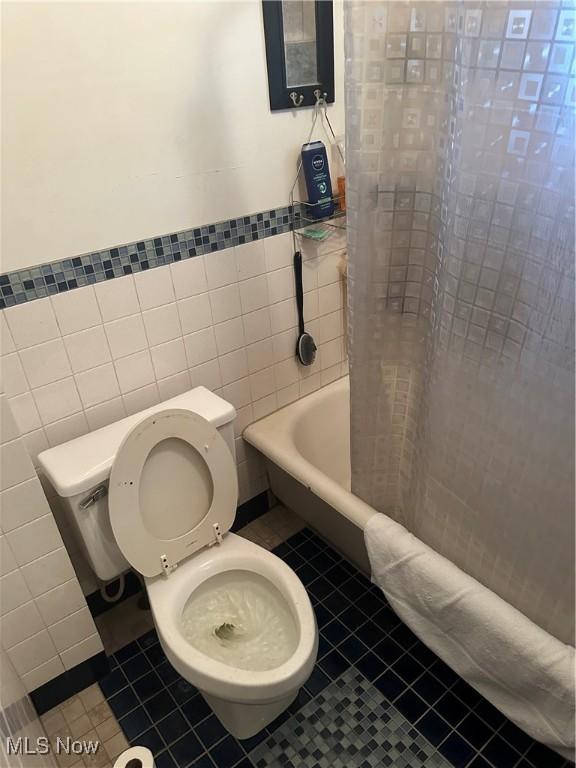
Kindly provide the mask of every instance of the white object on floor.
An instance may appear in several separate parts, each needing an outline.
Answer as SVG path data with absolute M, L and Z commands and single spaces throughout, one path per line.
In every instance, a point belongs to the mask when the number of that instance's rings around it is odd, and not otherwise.
M 536 625 L 524 615 L 385 515 L 376 513 L 365 527 L 365 539 L 372 570 L 372 581 L 382 589 L 395 612 L 426 645 L 490 702 L 528 734 L 569 759 L 574 760 L 575 651 Z
M 124 751 L 123 753 L 119 755 L 114 764 L 114 768 L 155 768 L 155 764 L 152 753 L 148 748 L 137 746 Z
M 286 563 L 268 551 L 229 532 L 235 518 L 238 495 L 238 482 L 234 457 L 234 407 L 201 386 L 159 406 L 41 454 L 39 461 L 96 572 L 116 575 L 130 563 L 143 576 L 162 649 L 175 669 L 199 690 L 226 728 L 238 738 L 249 738 L 266 726 L 289 706 L 312 671 L 317 656 L 318 634 L 313 609 L 303 584 Z M 219 607 L 212 617 L 212 631 L 221 633 L 223 643 L 242 640 L 236 631 L 240 615 L 229 601 L 221 601 L 222 589 L 229 589 L 231 597 L 237 594 L 238 584 L 257 583 L 261 609 L 251 614 L 248 629 L 254 639 L 260 636 L 270 650 L 269 665 L 245 667 L 253 648 L 218 659 L 205 647 L 195 647 L 187 636 L 183 617 L 198 601 Z M 277 638 L 266 637 L 266 628 L 275 627 Z M 293 623 L 292 632 L 282 630 L 288 617 Z M 222 608 L 227 603 L 230 615 Z

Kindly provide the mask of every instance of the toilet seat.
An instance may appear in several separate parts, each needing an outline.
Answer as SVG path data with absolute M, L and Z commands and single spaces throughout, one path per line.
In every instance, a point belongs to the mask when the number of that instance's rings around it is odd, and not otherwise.
M 213 426 L 202 417 L 190 411 L 179 409 L 170 409 L 150 416 L 139 423 L 127 434 L 119 448 L 112 466 L 109 488 L 109 515 L 116 542 L 129 563 L 144 576 L 169 575 L 181 561 L 203 548 L 222 541 L 222 534 L 228 531 L 235 518 L 238 493 L 238 484 L 235 462 L 224 440 Z

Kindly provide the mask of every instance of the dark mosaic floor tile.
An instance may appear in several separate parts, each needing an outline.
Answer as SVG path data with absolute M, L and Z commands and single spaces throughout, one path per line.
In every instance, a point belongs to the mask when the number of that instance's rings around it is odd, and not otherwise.
M 156 668 L 157 673 L 163 681 L 166 686 L 180 679 L 180 676 L 176 670 L 172 666 L 168 661 L 166 661 L 159 664 Z
M 411 723 L 413 723 L 424 714 L 428 707 L 429 706 L 412 691 L 407 690 L 395 700 L 394 705 Z
M 155 672 L 151 672 L 133 682 L 132 686 L 141 701 L 145 701 L 162 690 L 163 684 L 161 680 Z
M 438 658 L 429 668 L 429 671 L 443 683 L 447 687 L 451 686 L 460 678 L 451 668 Z
M 328 641 L 324 635 L 320 634 L 318 644 L 318 654 L 317 656 L 318 660 L 322 659 L 328 653 L 333 650 L 332 644 Z
M 425 672 L 413 682 L 412 687 L 422 698 L 430 704 L 434 704 L 438 699 L 446 693 L 446 687 L 436 678 L 430 672 Z
M 327 579 L 322 576 L 319 576 L 308 585 L 308 593 L 318 600 L 321 601 L 334 591 L 334 587 Z
M 218 768 L 231 768 L 236 765 L 240 760 L 244 759 L 245 754 L 242 748 L 232 736 L 227 736 L 224 740 L 215 745 L 210 752 L 211 758 Z
M 400 620 L 391 608 L 385 607 L 373 616 L 369 618 L 384 632 L 388 633 L 394 629 L 400 624 Z
M 117 718 L 121 717 L 138 706 L 139 702 L 137 697 L 131 688 L 126 688 L 108 699 L 108 703 Z
M 295 551 L 291 550 L 286 556 L 282 558 L 293 570 L 297 570 L 297 569 L 305 564 L 304 558 Z
M 248 753 L 250 752 L 265 740 L 270 734 L 267 728 L 265 728 L 253 736 L 247 739 L 239 740 L 244 750 Z
M 166 657 L 162 648 L 159 644 L 155 644 L 146 649 L 144 652 L 148 660 L 153 667 L 154 668 L 158 667 L 161 664 L 166 662 Z
M 296 569 L 296 572 L 299 578 L 306 588 L 308 589 L 312 583 L 314 581 L 319 578 L 319 574 L 312 566 L 305 562 L 303 565 Z
M 382 640 L 382 631 L 375 623 L 369 620 L 355 630 L 355 635 L 369 648 L 373 649 L 376 644 Z
M 393 671 L 409 684 L 413 683 L 424 672 L 424 668 L 408 654 L 405 654 L 396 660 L 392 666 Z
M 324 550 L 313 557 L 310 563 L 319 573 L 323 575 L 332 568 L 334 567 L 335 563 L 334 558 L 330 554 L 329 550 Z
M 188 768 L 204 751 L 200 742 L 193 732 L 190 731 L 170 747 L 170 751 L 177 764 L 178 768 Z
M 272 550 L 274 554 L 284 560 L 292 551 L 290 545 L 285 542 L 283 542 Z
M 484 758 L 477 754 L 472 761 L 467 766 L 467 768 L 492 768 L 488 762 Z M 517 768 L 521 768 L 519 765 Z
M 389 634 L 391 638 L 397 642 L 404 650 L 408 650 L 418 642 L 417 636 L 404 624 L 400 624 L 391 630 Z
M 347 568 L 343 564 L 339 563 L 335 564 L 333 563 L 331 568 L 323 575 L 337 588 L 346 582 L 350 578 L 350 574 Z
M 450 689 L 452 694 L 455 695 L 468 706 L 472 709 L 478 705 L 482 701 L 483 697 L 473 688 L 462 679 L 459 679 Z
M 372 652 L 369 652 L 355 662 L 355 666 L 366 678 L 368 680 L 372 682 L 378 678 L 385 670 L 385 665 L 381 659 Z
M 346 638 L 349 633 L 344 625 L 336 618 L 335 618 L 325 625 L 320 632 L 321 635 L 326 637 L 332 645 L 336 646 L 337 645 Z
M 386 636 L 376 644 L 373 650 L 385 663 L 391 666 L 404 654 L 403 649 L 392 639 L 388 636 Z
M 148 748 L 152 752 L 155 757 L 163 750 L 165 749 L 165 745 L 156 728 L 150 728 L 150 729 L 140 734 L 135 738 L 134 743 L 135 746 L 140 746 Z
M 389 702 L 393 702 L 398 696 L 406 690 L 406 685 L 395 673 L 389 670 L 376 679 L 375 686 L 386 698 Z
M 320 666 L 329 678 L 334 679 L 344 672 L 350 665 L 350 663 L 338 650 L 334 649 L 319 662 Z
M 439 713 L 453 726 L 457 726 L 469 712 L 463 703 L 449 692 L 446 692 L 434 705 L 434 709 Z
M 214 764 L 209 755 L 205 754 L 196 760 L 191 764 L 190 768 L 214 768 Z
M 513 768 L 519 760 L 521 755 L 499 736 L 495 735 L 484 747 L 481 752 L 482 756 L 486 759 L 496 768 Z
M 319 554 L 322 548 L 317 542 L 311 539 L 307 539 L 298 546 L 296 548 L 297 552 L 309 563 L 317 554 Z
M 470 713 L 458 724 L 457 729 L 458 733 L 477 749 L 479 750 L 494 736 L 494 731 L 476 715 L 474 713 Z
M 474 750 L 469 744 L 456 733 L 452 733 L 439 747 L 439 752 L 446 757 L 455 768 L 464 768 L 474 755 Z
M 486 700 L 482 699 L 478 705 L 474 709 L 475 714 L 483 720 L 495 730 L 499 729 L 506 721 L 505 717 L 502 713 Z
M 319 604 L 314 606 L 314 610 L 319 631 L 334 618 L 333 614 L 326 608 L 323 605 Z
M 365 615 L 354 606 L 350 606 L 343 611 L 339 616 L 340 621 L 347 627 L 350 632 L 352 632 L 365 623 L 366 619 Z
M 338 591 L 334 591 L 322 601 L 323 606 L 330 611 L 332 615 L 337 616 L 343 612 L 350 604 L 347 599 L 342 596 Z
M 437 658 L 435 654 L 426 646 L 420 640 L 408 650 L 409 654 L 424 667 L 427 668 L 433 664 Z
M 132 743 L 136 737 L 137 737 L 152 726 L 152 722 L 143 707 L 139 706 L 131 712 L 120 719 L 119 722 L 121 728 L 128 740 Z
M 208 749 L 225 737 L 228 733 L 214 714 L 210 716 L 197 725 L 194 729 L 196 734 L 207 749 Z
M 157 722 L 174 710 L 176 707 L 176 702 L 166 689 L 163 690 L 145 702 L 143 705 L 153 722 Z
M 209 715 L 211 714 L 211 709 L 200 694 L 196 694 L 195 696 L 181 705 L 181 709 L 192 726 L 194 726 Z
M 177 765 L 174 759 L 167 749 L 155 757 L 156 768 L 177 768 Z
M 180 738 L 190 730 L 190 725 L 182 713 L 178 710 L 173 710 L 171 713 L 156 723 L 157 729 L 168 746 Z
M 432 711 L 428 711 L 418 720 L 415 726 L 420 733 L 433 745 L 438 746 L 444 740 L 451 730 L 451 726 L 446 723 L 439 715 Z
M 312 696 L 314 696 L 323 690 L 331 682 L 329 677 L 317 666 L 316 666 L 307 682 L 305 683 L 305 687 Z
M 137 642 L 141 649 L 145 650 L 150 647 L 159 643 L 159 639 L 156 630 L 152 629 L 140 637 Z
M 117 651 L 114 655 L 117 661 L 121 664 L 134 656 L 139 653 L 141 649 L 137 641 L 133 641 L 125 646 L 121 649 Z
M 196 688 L 192 684 L 180 677 L 167 688 L 178 704 L 182 705 L 193 697 L 198 693 Z
M 355 635 L 349 635 L 338 647 L 338 649 L 341 654 L 352 663 L 356 662 L 369 651 L 365 644 L 358 639 Z M 380 667 L 382 666 L 380 661 Z
M 524 754 L 534 743 L 532 738 L 510 721 L 506 721 L 500 729 L 497 734 L 521 754 Z
M 152 668 L 144 653 L 140 652 L 140 653 L 122 664 L 122 669 L 127 678 L 132 682 L 136 680 L 151 671 L 152 671 Z
M 124 688 L 128 685 L 128 681 L 119 666 L 99 681 L 100 687 L 104 695 L 108 698 Z

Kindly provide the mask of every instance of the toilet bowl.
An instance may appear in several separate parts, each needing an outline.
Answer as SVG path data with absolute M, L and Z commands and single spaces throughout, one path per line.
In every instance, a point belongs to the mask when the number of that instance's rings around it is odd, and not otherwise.
M 197 687 L 226 728 L 238 738 L 247 738 L 257 733 L 290 705 L 309 676 L 316 660 L 318 637 L 313 609 L 304 587 L 294 572 L 280 558 L 249 541 L 229 532 L 220 546 L 208 549 L 192 557 L 167 579 L 160 576 L 145 579 L 151 607 L 161 644 L 170 663 L 183 677 Z M 183 613 L 189 601 L 198 590 L 217 577 L 230 573 L 234 583 L 238 574 L 245 572 L 256 574 L 280 596 L 289 612 L 296 630 L 296 643 L 285 662 L 271 669 L 257 670 L 234 667 L 193 647 L 183 633 Z
M 90 562 L 98 569 L 103 546 L 110 547 L 109 528 L 121 556 L 107 557 L 105 563 L 126 561 L 143 576 L 157 632 L 166 656 L 176 671 L 198 689 L 226 728 L 237 738 L 250 738 L 289 706 L 312 671 L 317 656 L 318 634 L 313 608 L 303 584 L 287 564 L 261 547 L 229 532 L 236 514 L 238 487 L 232 429 L 234 408 L 202 387 L 148 412 L 76 440 L 40 455 L 38 462 L 60 497 L 66 499 Z M 94 531 L 102 530 L 102 540 L 94 542 Z M 108 477 L 109 484 L 95 487 Z

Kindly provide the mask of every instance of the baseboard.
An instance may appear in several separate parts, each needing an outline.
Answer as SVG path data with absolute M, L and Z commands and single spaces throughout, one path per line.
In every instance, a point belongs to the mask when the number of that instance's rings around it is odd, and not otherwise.
M 99 590 L 86 596 L 86 602 L 91 613 L 94 618 L 115 607 L 125 600 L 141 592 L 142 588 L 140 578 L 132 571 L 128 571 L 125 575 L 125 588 L 122 596 L 115 603 L 108 603 L 102 597 Z M 237 509 L 236 516 L 231 531 L 236 532 L 246 525 L 267 512 L 270 509 L 267 490 L 240 505 Z M 111 592 L 115 590 L 117 581 L 110 583 Z
M 38 714 L 41 715 L 104 677 L 110 670 L 109 661 L 103 651 L 56 677 L 33 691 L 29 695 Z

